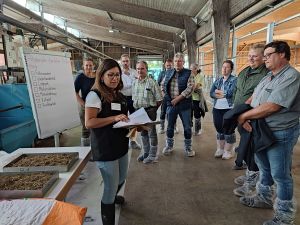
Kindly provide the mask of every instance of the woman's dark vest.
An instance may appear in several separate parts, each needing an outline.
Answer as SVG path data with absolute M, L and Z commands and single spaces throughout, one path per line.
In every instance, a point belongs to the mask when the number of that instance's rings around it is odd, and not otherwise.
M 165 94 L 165 98 L 168 106 L 172 106 L 171 102 L 172 100 L 170 94 L 170 84 L 173 77 L 176 73 L 176 70 L 174 69 L 169 69 L 171 70 L 167 70 L 165 76 L 164 89 L 166 90 Z M 177 79 L 178 83 L 179 94 L 180 94 L 187 88 L 187 84 L 190 76 L 191 76 L 191 71 L 185 68 L 180 71 Z M 189 98 L 185 98 L 178 103 L 179 104 L 181 109 L 186 109 L 191 108 L 192 104 L 192 99 L 190 96 Z
M 113 123 L 104 127 L 98 128 L 91 128 L 91 142 L 92 156 L 94 161 L 112 161 L 120 158 L 125 155 L 128 151 L 128 145 L 129 139 L 125 136 L 128 134 L 128 130 L 125 128 L 113 128 Z M 97 90 L 93 90 L 98 96 L 102 102 L 101 111 L 97 114 L 97 118 L 103 118 L 111 116 L 115 116 L 121 114 L 127 115 L 128 111 L 127 107 L 126 98 L 121 93 L 121 99 L 113 101 L 113 103 L 117 103 L 121 104 L 121 111 L 117 110 L 111 110 L 111 103 L 104 102 L 100 94 Z

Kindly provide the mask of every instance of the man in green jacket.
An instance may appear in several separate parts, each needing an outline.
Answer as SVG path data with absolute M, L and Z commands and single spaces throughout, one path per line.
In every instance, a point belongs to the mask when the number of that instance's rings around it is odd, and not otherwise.
M 255 45 L 251 46 L 248 55 L 248 60 L 249 66 L 248 66 L 239 73 L 237 81 L 237 86 L 235 94 L 234 103 L 234 105 L 237 105 L 245 103 L 247 99 L 251 97 L 255 88 L 262 78 L 267 74 L 268 70 L 265 66 L 263 59 L 264 44 L 253 44 Z
M 255 44 L 250 47 L 248 55 L 248 62 L 249 66 L 248 66 L 239 73 L 237 81 L 237 86 L 234 99 L 234 106 L 245 103 L 252 95 L 255 88 L 264 76 L 268 73 L 268 69 L 266 67 L 263 60 L 264 48 L 265 45 L 261 44 Z M 258 179 L 259 172 L 257 167 L 255 168 L 248 168 L 245 176 L 241 176 L 235 179 L 235 183 L 243 186 L 237 187 L 239 188 L 234 189 L 234 194 L 241 197 L 255 190 L 255 186 Z M 243 132 L 247 132 L 239 126 L 238 130 L 241 136 Z M 242 169 L 243 165 L 239 165 L 235 164 L 234 169 Z M 239 155 L 239 148 L 236 149 Z

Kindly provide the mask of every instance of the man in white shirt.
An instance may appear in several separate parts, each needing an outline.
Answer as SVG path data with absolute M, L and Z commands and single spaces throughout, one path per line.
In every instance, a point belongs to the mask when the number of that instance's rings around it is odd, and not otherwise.
M 130 68 L 130 58 L 128 54 L 122 54 L 120 58 L 122 70 L 122 75 L 123 89 L 120 91 L 126 96 L 127 102 L 127 106 L 130 114 L 134 112 L 135 110 L 133 106 L 132 93 L 132 86 L 133 82 L 138 76 L 137 71 L 134 69 Z M 130 141 L 130 144 L 131 148 L 137 149 L 141 149 L 141 147 L 138 143 L 134 141 Z

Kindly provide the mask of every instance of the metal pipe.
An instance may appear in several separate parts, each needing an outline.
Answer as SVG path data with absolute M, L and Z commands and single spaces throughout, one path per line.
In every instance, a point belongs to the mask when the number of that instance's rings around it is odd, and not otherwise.
M 277 22 L 275 22 L 274 26 L 277 26 L 284 23 L 297 18 L 300 17 L 300 13 L 296 14 L 292 16 L 289 17 Z M 261 28 L 255 31 L 249 33 L 239 38 L 238 39 L 240 40 L 252 35 L 263 31 L 268 29 L 267 25 L 266 27 Z
M 10 0 L 6 0 L 4 6 L 5 7 L 9 10 L 16 12 L 21 15 L 24 16 L 24 15 L 32 19 L 36 20 L 40 22 L 46 27 L 54 31 L 59 34 L 71 39 L 80 44 L 84 46 L 83 47 L 87 48 L 97 53 L 98 54 L 103 55 L 103 56 L 99 58 L 111 58 L 110 56 L 106 55 L 101 52 L 98 51 L 86 44 L 80 41 L 77 37 L 72 34 L 67 34 L 65 30 L 64 30 L 52 23 L 45 20 L 43 23 L 42 18 L 42 17 L 34 13 L 18 4 Z M 90 54 L 92 53 L 86 52 Z
M 17 108 L 23 109 L 23 107 L 24 109 L 23 104 L 19 104 L 19 105 L 14 106 L 4 109 L 0 109 L 0 112 L 4 112 L 9 111 L 15 109 L 19 109 Z
M 102 55 L 101 59 L 102 58 L 111 58 L 111 57 L 103 53 L 96 50 L 90 46 L 83 43 L 75 38 L 71 36 L 70 36 L 64 32 L 61 31 L 56 29 L 57 28 L 53 28 L 53 27 L 46 24 L 43 24 L 43 25 L 59 34 L 60 34 L 74 41 L 79 44 L 83 45 L 84 47 L 89 49 L 97 53 Z
M 287 18 L 284 19 L 274 24 L 276 25 L 276 26 L 289 21 L 297 18 L 300 17 L 300 13 L 299 13 L 297 14 L 296 14 Z
M 250 32 L 247 34 L 237 39 L 239 40 L 243 39 L 247 37 L 255 34 L 265 30 L 268 28 L 266 27 L 262 28 L 261 28 L 255 31 L 251 32 Z
M 42 31 L 40 31 L 33 27 L 20 22 L 10 17 L 3 15 L 5 14 L 0 13 L 0 21 L 16 26 L 23 29 L 37 34 L 43 37 L 46 37 L 53 40 L 63 44 L 70 47 L 80 50 L 96 57 L 103 58 L 103 56 L 86 50 L 86 49 L 79 47 L 76 46 L 65 41 L 59 39 L 54 36 Z

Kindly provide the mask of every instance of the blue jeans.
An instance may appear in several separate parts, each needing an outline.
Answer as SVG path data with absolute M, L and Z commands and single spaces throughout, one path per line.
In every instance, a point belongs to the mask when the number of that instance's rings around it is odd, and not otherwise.
M 116 160 L 112 161 L 96 161 L 96 165 L 100 170 L 103 180 L 104 184 L 104 189 L 102 198 L 102 202 L 105 204 L 110 204 L 114 203 L 115 197 L 118 187 L 118 185 L 123 183 L 125 180 L 127 176 L 128 166 L 128 153 L 122 157 Z
M 185 109 L 181 109 L 180 104 L 180 103 L 174 106 L 168 106 L 167 109 L 167 118 L 168 122 L 167 133 L 167 137 L 169 138 L 173 138 L 174 136 L 174 130 L 176 122 L 176 121 L 178 114 L 181 120 L 182 120 L 184 131 L 184 138 L 187 139 L 191 139 L 192 134 L 191 125 L 191 108 Z
M 276 131 L 272 131 L 276 139 L 276 143 L 266 150 L 255 153 L 255 162 L 257 163 L 260 173 L 260 183 L 266 186 L 271 186 L 275 183 L 277 184 L 277 188 L 276 192 L 277 196 L 280 200 L 291 200 L 293 197 L 293 181 L 291 173 L 292 161 L 293 148 L 297 142 L 299 135 L 299 125 L 294 126 L 285 130 Z

